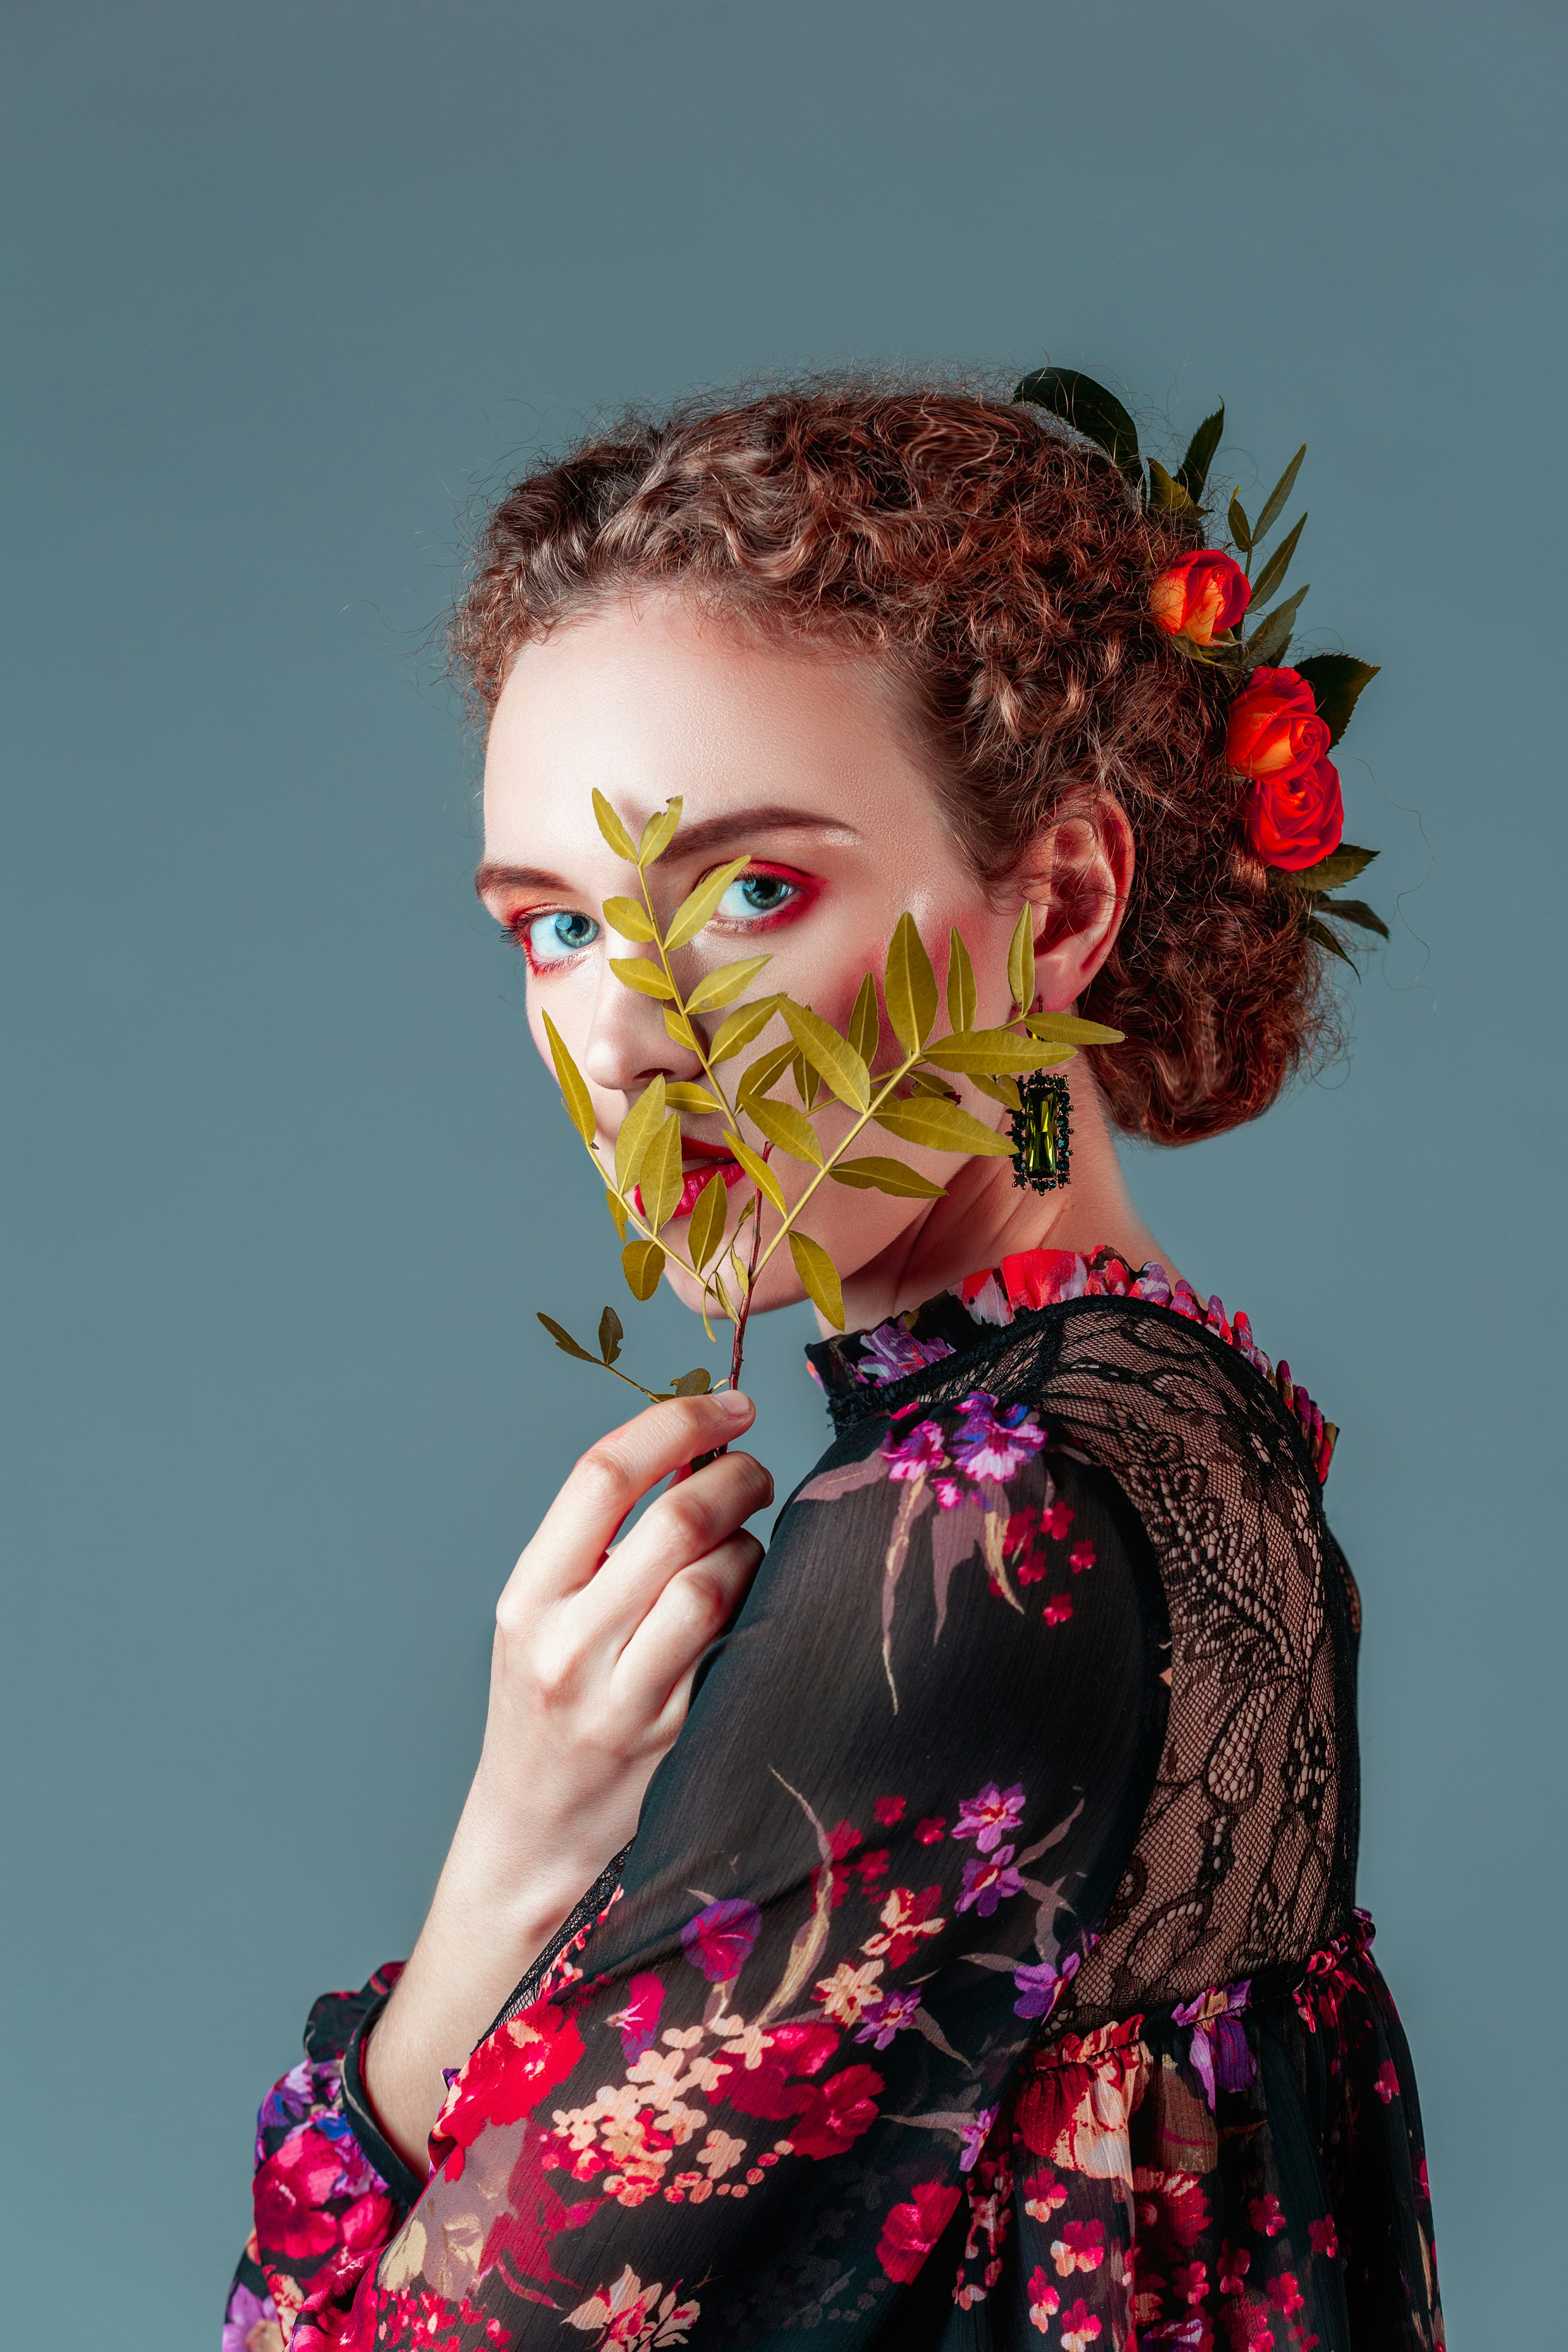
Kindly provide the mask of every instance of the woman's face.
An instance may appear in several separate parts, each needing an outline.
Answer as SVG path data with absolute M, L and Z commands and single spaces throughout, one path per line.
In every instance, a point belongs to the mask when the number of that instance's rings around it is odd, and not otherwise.
M 669 1039 L 657 1002 L 623 985 L 609 961 L 655 952 L 615 933 L 603 916 L 605 899 L 636 893 L 635 874 L 604 843 L 591 800 L 603 793 L 634 835 L 674 795 L 684 803 L 679 833 L 648 879 L 661 923 L 707 873 L 743 855 L 750 861 L 706 929 L 671 961 L 686 994 L 706 971 L 747 956 L 771 956 L 746 997 L 782 992 L 810 1004 L 842 1033 L 867 971 L 878 973 L 899 916 L 910 911 L 942 975 L 951 928 L 962 929 L 975 964 L 981 1024 L 1007 1018 L 1006 956 L 1017 906 L 990 907 L 963 860 L 881 675 L 865 659 L 750 642 L 671 597 L 658 595 L 577 619 L 521 653 L 489 728 L 485 776 L 485 858 L 477 880 L 484 904 L 511 933 L 527 962 L 530 1026 L 547 1061 L 547 1012 L 591 1088 L 601 1155 L 608 1166 L 622 1121 L 652 1078 L 700 1080 L 699 1058 Z M 824 1182 L 802 1220 L 847 1279 L 889 1250 L 932 1206 Z M 665 1236 L 682 1251 L 700 1177 L 714 1169 L 733 1187 L 742 1177 L 711 1117 L 682 1117 L 689 1139 L 681 1214 Z M 966 1164 L 868 1129 L 855 1149 L 904 1159 L 948 1184 Z M 773 1255 L 753 1301 L 761 1310 L 803 1296 L 785 1249 Z M 721 1072 L 731 1094 L 742 1070 L 788 1034 L 778 1020 Z M 772 1163 L 793 1201 L 812 1171 L 776 1153 Z M 816 1121 L 830 1146 L 852 1117 L 835 1104 Z M 995 1127 L 1005 1115 L 968 1089 L 965 1104 Z M 687 1304 L 697 1304 L 697 1284 L 676 1271 L 671 1277 Z M 731 1223 L 750 1188 L 731 1192 Z M 799 1102 L 787 1077 L 775 1097 Z

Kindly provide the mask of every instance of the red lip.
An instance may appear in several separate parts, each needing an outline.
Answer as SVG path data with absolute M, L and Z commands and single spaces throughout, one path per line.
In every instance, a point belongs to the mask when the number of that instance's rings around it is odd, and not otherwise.
M 684 1156 L 700 1155 L 708 1164 L 686 1170 L 681 1193 L 673 1213 L 675 1220 L 690 1216 L 701 1191 L 715 1176 L 729 1189 L 744 1180 L 745 1171 L 721 1147 L 687 1139 Z M 634 1187 L 631 1199 L 638 1215 L 646 1215 L 640 1187 Z

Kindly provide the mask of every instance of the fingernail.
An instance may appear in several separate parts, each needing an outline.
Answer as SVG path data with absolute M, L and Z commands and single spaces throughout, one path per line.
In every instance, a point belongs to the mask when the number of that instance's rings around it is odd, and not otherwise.
M 752 1401 L 742 1393 L 732 1390 L 717 1391 L 715 1400 L 723 1412 L 730 1418 L 738 1422 L 751 1419 L 753 1411 Z

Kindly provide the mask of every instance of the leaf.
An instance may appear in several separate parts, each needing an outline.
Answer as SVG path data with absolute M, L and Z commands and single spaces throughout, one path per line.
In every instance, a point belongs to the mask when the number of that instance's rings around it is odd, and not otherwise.
M 855 1189 L 876 1190 L 898 1198 L 945 1198 L 945 1189 L 929 1180 L 902 1161 L 875 1155 L 836 1163 L 828 1171 L 834 1181 Z
M 607 845 L 616 856 L 635 865 L 637 858 L 637 845 L 606 798 L 595 788 L 592 795 L 594 810 L 599 829 Z
M 687 1017 L 672 1006 L 665 1005 L 663 1016 L 667 1033 L 674 1042 L 689 1051 L 700 1052 L 700 1046 L 696 1033 Z
M 646 911 L 635 899 L 623 896 L 615 896 L 604 901 L 602 909 L 605 921 L 616 934 L 625 939 L 640 943 L 651 943 L 657 940 L 657 932 Z
M 1289 648 L 1297 613 L 1310 586 L 1308 583 L 1264 617 L 1247 641 L 1247 654 L 1249 666 L 1278 665 Z
M 1016 1082 L 1009 1076 L 993 1078 L 971 1072 L 969 1076 L 970 1084 L 978 1091 L 1014 1112 L 1022 1111 L 1022 1098 Z
M 866 1110 L 870 1101 L 870 1076 L 864 1060 L 836 1030 L 813 1011 L 785 997 L 780 1008 L 797 1049 L 842 1102 L 858 1110 Z M 931 992 L 934 1001 L 935 984 L 932 977 Z
M 1346 655 L 1331 653 L 1311 656 L 1296 666 L 1300 673 L 1311 686 L 1319 714 L 1329 726 L 1331 744 L 1338 741 L 1347 727 L 1363 688 L 1379 673 L 1380 666 L 1369 664 Z
M 877 1115 L 877 1122 L 903 1141 L 928 1149 L 977 1155 L 1009 1156 L 1013 1146 L 958 1105 L 936 1098 L 921 1097 L 907 1102 L 888 1102 Z
M 752 1100 L 768 1091 L 797 1057 L 793 1041 L 785 1041 L 750 1065 L 742 1076 L 737 1092 L 737 1108 L 749 1110 Z
M 1268 559 L 1252 587 L 1252 603 L 1260 609 L 1282 583 L 1307 519 L 1305 511 Z
M 701 1395 L 710 1391 L 711 1379 L 709 1370 L 703 1367 L 698 1367 L 676 1378 L 671 1383 L 671 1395 L 676 1396 Z
M 949 961 L 946 982 L 946 1003 L 950 1027 L 955 1031 L 968 1031 L 973 1027 L 977 1009 L 977 992 L 972 959 L 961 933 L 954 927 L 951 932 Z
M 665 937 L 666 950 L 672 951 L 689 943 L 706 926 L 729 886 L 745 870 L 752 860 L 742 856 L 715 870 L 702 880 L 679 906 Z
M 545 1013 L 543 1017 L 554 1069 L 567 1111 L 583 1139 L 593 1150 L 596 1139 L 596 1120 L 588 1089 L 549 1014 Z
M 617 1135 L 615 1149 L 616 1184 L 623 1194 L 629 1192 L 637 1181 L 647 1144 L 662 1125 L 667 1114 L 667 1085 L 662 1074 L 657 1074 L 626 1113 Z
M 639 1237 L 627 1244 L 622 1253 L 623 1270 L 629 1287 L 639 1301 L 647 1301 L 658 1286 L 666 1253 L 658 1241 Z
M 1308 936 L 1319 945 L 1346 963 L 1352 971 L 1357 969 L 1343 946 L 1323 922 L 1315 916 L 1310 916 L 1306 926 Z
M 558 1349 L 584 1361 L 592 1363 L 597 1360 L 587 1349 L 583 1347 L 555 1319 L 541 1311 L 536 1311 L 538 1318 L 552 1335 Z
M 930 1034 L 938 1010 L 938 992 L 933 969 L 910 913 L 901 914 L 889 948 L 884 976 L 884 998 L 889 1023 L 907 1055 L 917 1054 Z
M 813 1303 L 834 1328 L 842 1329 L 846 1321 L 839 1277 L 826 1251 L 808 1235 L 791 1230 L 787 1237 L 795 1271 Z
M 687 1001 L 686 1009 L 689 1013 L 706 1013 L 729 1005 L 772 959 L 771 953 L 739 961 L 714 970 L 700 980 Z
M 1135 471 L 1139 461 L 1137 433 L 1131 417 L 1114 395 L 1090 377 L 1072 370 L 1047 367 L 1026 374 L 1016 388 L 1013 400 L 1043 406 L 1105 451 L 1126 476 Z
M 1027 1013 L 1032 1005 L 1036 991 L 1034 929 L 1036 911 L 1031 902 L 1026 900 L 1010 942 L 1008 956 L 1008 977 L 1013 1002 L 1020 1013 Z
M 789 1105 L 763 1098 L 752 1098 L 747 1105 L 747 1114 L 753 1124 L 772 1143 L 793 1158 L 816 1167 L 822 1166 L 823 1156 L 820 1143 L 807 1117 Z
M 1050 1012 L 1026 1013 L 1023 1024 L 1036 1036 L 1042 1039 L 1076 1045 L 1112 1045 L 1123 1042 L 1125 1033 L 1072 1014 Z
M 1302 445 L 1270 493 L 1254 528 L 1253 545 L 1260 543 L 1278 517 L 1289 498 L 1306 452 L 1306 445 Z
M 650 816 L 644 827 L 637 848 L 637 861 L 640 868 L 658 862 L 673 838 L 679 824 L 683 803 L 681 796 L 671 796 L 664 810 Z
M 1172 476 L 1159 461 L 1150 458 L 1147 462 L 1150 480 L 1149 505 L 1157 511 L 1170 511 L 1184 516 L 1193 516 L 1196 511 L 1193 500 L 1183 485 Z
M 727 1132 L 725 1139 L 735 1157 L 762 1192 L 782 1214 L 785 1213 L 785 1199 L 777 1178 L 762 1157 L 735 1134 Z
M 1357 877 L 1380 853 L 1342 842 L 1339 849 L 1315 866 L 1296 871 L 1290 877 L 1296 886 L 1312 891 L 1331 892 Z
M 1325 918 L 1346 922 L 1357 928 L 1373 932 L 1385 939 L 1389 937 L 1388 928 L 1381 917 L 1363 900 L 1322 899 L 1318 911 Z
M 634 992 L 661 1001 L 672 1001 L 676 996 L 676 991 L 660 969 L 650 958 L 609 958 L 610 969 L 623 984 Z
M 880 1020 L 874 976 L 868 972 L 864 978 L 855 1002 L 847 1029 L 847 1042 L 870 1069 L 874 1066 L 880 1046 Z
M 814 1108 L 821 1093 L 821 1081 L 816 1069 L 806 1061 L 802 1054 L 797 1051 L 793 1056 L 792 1070 L 795 1084 L 802 1104 L 808 1112 Z
M 726 1107 L 720 1098 L 700 1085 L 689 1082 L 675 1082 L 667 1084 L 666 1099 L 670 1108 L 696 1115 L 706 1115 L 722 1112 Z
M 700 1272 L 711 1257 L 722 1240 L 728 1207 L 727 1188 L 720 1176 L 715 1173 L 701 1188 L 692 1213 L 689 1232 L 689 1248 L 692 1265 Z
M 1026 1073 L 1071 1056 L 1071 1049 L 1061 1050 L 1050 1041 L 1039 1041 L 1007 1028 L 994 1028 L 955 1034 L 926 1048 L 926 1062 L 937 1068 L 964 1074 L 973 1072 L 991 1077 Z
M 959 1091 L 931 1070 L 917 1070 L 900 1094 L 900 1099 L 914 1096 L 931 1097 L 956 1103 L 960 1099 Z
M 598 1335 L 602 1361 L 607 1365 L 615 1363 L 618 1357 L 624 1334 L 624 1327 L 613 1307 L 606 1305 L 602 1313 L 598 1328 Z
M 626 1206 L 614 1190 L 606 1187 L 605 1193 L 606 1203 L 619 1238 L 625 1242 L 629 1220 Z
M 1176 477 L 1177 483 L 1194 501 L 1200 499 L 1206 485 L 1208 470 L 1222 438 L 1225 420 L 1224 402 L 1202 421 L 1193 435 Z
M 644 1150 L 637 1180 L 643 1198 L 645 1219 L 656 1233 L 668 1222 L 679 1202 L 684 1181 L 682 1162 L 683 1141 L 679 1117 L 671 1112 Z
M 1246 553 L 1250 553 L 1255 543 L 1251 527 L 1237 495 L 1234 491 L 1229 503 L 1227 520 L 1232 541 Z
M 709 1052 L 709 1062 L 714 1066 L 731 1057 L 756 1038 L 768 1024 L 782 1000 L 775 994 L 738 1008 L 727 1015 L 714 1034 Z

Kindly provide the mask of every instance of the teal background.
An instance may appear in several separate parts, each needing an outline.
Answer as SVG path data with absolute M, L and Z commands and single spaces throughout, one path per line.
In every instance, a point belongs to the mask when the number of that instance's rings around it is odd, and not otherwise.
M 476 758 L 428 647 L 477 497 L 523 456 L 621 401 L 850 357 L 1088 366 L 1186 430 L 1223 393 L 1237 473 L 1272 475 L 1304 437 L 1309 637 L 1384 663 L 1343 751 L 1350 835 L 1384 849 L 1368 884 L 1395 938 L 1351 997 L 1349 1057 L 1251 1130 L 1178 1155 L 1131 1154 L 1139 1198 L 1189 1273 L 1251 1317 L 1345 1429 L 1330 1503 L 1365 1591 L 1363 1895 L 1418 2058 L 1454 2344 L 1547 2343 L 1563 2211 L 1562 1549 L 1555 1506 L 1562 1140 L 1563 12 L 1504 1 L 1280 5 L 662 0 L 30 4 L 5 10 L 5 947 L 6 1244 L 3 2336 L 34 2352 L 211 2346 L 246 2215 L 253 2108 L 294 2054 L 309 2000 L 408 1948 L 477 1750 L 492 1598 L 569 1459 L 612 1412 L 605 1384 L 547 1350 L 535 1307 L 581 1319 L 617 1291 L 609 1235 L 523 1031 L 521 980 L 469 896 Z M 818 1445 L 792 1316 L 757 1334 L 761 1444 L 786 1486 Z M 626 1310 L 639 1361 L 666 1375 L 694 1356 L 676 1309 Z

